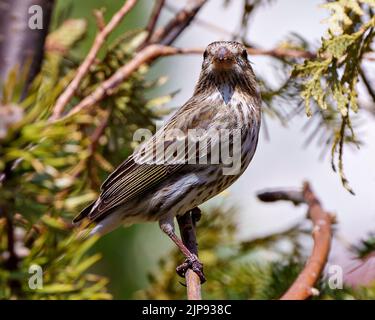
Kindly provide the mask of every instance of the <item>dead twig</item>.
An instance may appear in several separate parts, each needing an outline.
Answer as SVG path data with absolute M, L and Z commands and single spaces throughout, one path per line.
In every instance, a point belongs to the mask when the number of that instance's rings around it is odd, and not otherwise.
M 193 21 L 194 24 L 202 27 L 213 32 L 224 35 L 231 38 L 235 38 L 235 33 L 227 30 L 225 28 L 202 19 L 195 17 Z M 165 4 L 165 8 L 173 14 L 175 15 L 178 11 L 174 6 L 169 3 Z
M 95 18 L 98 29 L 101 31 L 105 28 L 105 20 L 103 14 L 103 12 L 104 11 L 95 9 L 93 12 L 93 14 Z
M 150 40 L 150 43 L 158 43 L 164 45 L 170 45 L 181 33 L 191 22 L 195 17 L 198 12 L 207 1 L 208 0 L 189 0 L 184 8 L 177 13 L 174 18 L 167 23 L 164 27 L 162 27 L 155 31 Z
M 366 87 L 367 91 L 371 98 L 374 103 L 375 101 L 375 88 L 374 90 L 373 86 L 362 68 L 359 68 L 359 73 L 363 82 L 365 87 Z
M 125 16 L 134 6 L 137 2 L 137 0 L 127 0 L 117 13 L 115 14 L 109 22 L 96 36 L 93 44 L 89 52 L 82 63 L 79 67 L 76 74 L 74 78 L 59 97 L 53 109 L 51 120 L 55 120 L 60 117 L 66 105 L 70 100 L 73 96 L 80 84 L 83 79 L 88 72 L 90 67 L 93 63 L 100 49 L 108 36 L 114 29 L 122 20 Z
M 265 192 L 258 194 L 258 198 L 265 201 L 289 200 L 296 204 L 303 203 L 308 204 L 308 210 L 307 215 L 313 223 L 313 230 L 312 235 L 314 240 L 314 244 L 312 252 L 300 274 L 289 289 L 281 298 L 281 300 L 303 300 L 308 298 L 313 295 L 318 293 L 314 287 L 322 272 L 326 263 L 330 249 L 332 236 L 332 225 L 334 218 L 331 214 L 324 210 L 319 200 L 312 190 L 308 182 L 304 182 L 303 189 L 299 194 L 295 192 L 275 191 Z
M 148 23 L 146 27 L 147 34 L 146 38 L 143 43 L 140 47 L 139 49 L 141 49 L 148 45 L 150 40 L 152 36 L 161 12 L 165 3 L 165 0 L 156 0 L 151 16 Z

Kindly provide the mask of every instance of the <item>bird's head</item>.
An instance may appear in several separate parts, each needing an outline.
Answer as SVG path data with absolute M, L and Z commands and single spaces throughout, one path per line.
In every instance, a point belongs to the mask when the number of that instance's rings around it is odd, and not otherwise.
M 228 101 L 228 92 L 233 93 L 235 89 L 241 90 L 245 93 L 256 95 L 257 93 L 255 76 L 248 58 L 246 47 L 236 41 L 218 41 L 209 44 L 204 52 L 201 74 L 195 90 L 196 94 L 200 93 L 205 94 L 210 91 L 210 87 L 214 90 L 217 89 L 226 96 L 225 100 Z
M 207 72 L 213 73 L 228 72 L 234 72 L 240 74 L 247 71 L 251 68 L 250 63 L 248 59 L 247 52 L 246 48 L 241 44 L 237 42 L 233 41 L 218 41 L 212 43 L 208 45 L 203 55 L 203 69 Z

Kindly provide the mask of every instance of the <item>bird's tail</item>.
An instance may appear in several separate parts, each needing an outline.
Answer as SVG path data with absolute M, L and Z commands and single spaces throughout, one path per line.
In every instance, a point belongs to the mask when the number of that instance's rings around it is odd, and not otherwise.
M 105 218 L 112 212 L 110 211 L 107 212 L 105 217 L 103 217 L 99 220 L 92 220 L 88 217 L 90 213 L 92 213 L 96 208 L 98 200 L 89 205 L 84 209 L 73 219 L 73 223 L 79 226 L 78 235 L 79 238 L 84 239 L 96 235 L 103 235 L 113 230 L 119 226 L 122 222 L 120 216 L 115 214 L 108 218 Z
M 77 226 L 78 226 L 77 238 L 82 240 L 87 239 L 91 234 L 92 226 L 92 222 L 91 220 L 87 218 L 89 214 L 92 210 L 96 202 L 95 200 L 93 203 L 92 203 L 81 211 L 78 215 L 73 218 L 73 223 Z
M 73 219 L 73 223 L 77 223 L 84 219 L 84 218 L 88 216 L 88 215 L 92 210 L 96 202 L 95 200 L 93 203 L 92 203 L 84 209 Z

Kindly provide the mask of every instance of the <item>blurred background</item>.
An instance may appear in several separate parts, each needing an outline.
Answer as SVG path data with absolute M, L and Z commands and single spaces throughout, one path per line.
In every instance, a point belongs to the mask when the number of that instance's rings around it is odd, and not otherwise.
M 218 203 L 236 207 L 238 213 L 237 220 L 241 238 L 253 238 L 286 229 L 304 218 L 305 208 L 295 208 L 292 204 L 284 203 L 269 205 L 262 203 L 256 198 L 256 192 L 269 187 L 296 187 L 305 179 L 311 181 L 326 208 L 336 213 L 339 221 L 338 234 L 341 241 L 335 241 L 330 257 L 331 263 L 339 263 L 345 266 L 351 264 L 350 256 L 344 249 L 347 244 L 361 238 L 368 232 L 372 230 L 375 219 L 375 199 L 372 195 L 375 188 L 375 173 L 372 169 L 375 159 L 375 131 L 372 119 L 362 119 L 361 135 L 366 143 L 358 150 L 348 148 L 345 154 L 345 166 L 350 184 L 356 195 L 352 195 L 342 187 L 340 180 L 332 170 L 328 153 L 321 157 L 321 146 L 314 143 L 306 145 L 307 134 L 303 130 L 305 123 L 300 117 L 296 117 L 285 126 L 278 120 L 267 119 L 267 127 L 269 138 L 262 129 L 258 149 L 249 169 L 229 190 L 209 201 L 205 206 L 211 206 Z M 147 283 L 147 274 L 158 267 L 156 261 L 172 247 L 171 242 L 160 232 L 157 224 L 150 224 L 121 228 L 102 238 L 94 249 L 102 251 L 103 257 L 98 266 L 98 271 L 111 279 L 110 288 L 116 298 L 131 298 L 134 291 L 145 287 Z M 272 1 L 257 10 L 249 26 L 248 41 L 264 48 L 273 48 L 286 38 L 294 33 L 303 34 L 307 40 L 318 45 L 327 28 L 323 21 L 327 18 L 327 11 L 320 7 L 322 1 L 315 0 L 307 1 L 291 0 L 289 1 Z M 237 1 L 231 1 L 225 5 L 224 1 L 211 1 L 200 11 L 196 20 L 181 36 L 174 44 L 179 47 L 204 47 L 211 42 L 219 40 L 227 40 L 238 30 L 243 8 Z M 168 76 L 168 82 L 160 89 L 161 93 L 178 92 L 169 105 L 178 109 L 191 95 L 199 75 L 202 58 L 198 55 L 171 57 L 156 63 L 149 77 L 164 75 Z M 95 21 L 91 14 L 94 8 L 106 7 L 105 17 L 110 17 L 122 4 L 118 1 L 97 1 L 81 2 L 58 1 L 57 17 L 63 11 L 68 10 L 70 17 L 86 17 L 89 23 L 89 35 L 80 45 L 76 55 L 84 55 L 89 48 L 95 34 Z M 142 1 L 113 34 L 113 38 L 126 30 L 144 26 L 152 8 L 149 1 Z M 255 72 L 277 86 L 281 81 L 278 66 L 270 57 L 250 56 Z M 160 23 L 166 22 L 174 13 L 163 11 Z M 174 8 L 181 8 L 186 2 L 179 0 L 169 3 Z M 359 98 L 368 99 L 364 92 Z M 284 105 L 286 111 L 294 106 Z

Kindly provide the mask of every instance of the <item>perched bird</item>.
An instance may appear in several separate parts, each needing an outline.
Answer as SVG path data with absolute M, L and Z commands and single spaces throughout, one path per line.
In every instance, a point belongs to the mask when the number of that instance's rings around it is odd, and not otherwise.
M 123 224 L 130 224 L 151 221 L 158 221 L 161 229 L 175 242 L 187 259 L 184 265 L 190 267 L 203 279 L 202 266 L 197 257 L 186 248 L 174 232 L 174 218 L 182 215 L 223 191 L 239 178 L 251 161 L 256 150 L 261 119 L 261 101 L 253 71 L 247 56 L 246 48 L 242 44 L 232 41 L 211 42 L 204 52 L 201 73 L 193 95 L 158 131 L 115 170 L 102 185 L 100 197 L 72 220 L 76 223 L 85 218 L 96 224 L 90 234 L 104 234 Z M 162 157 L 157 158 L 158 152 Z

